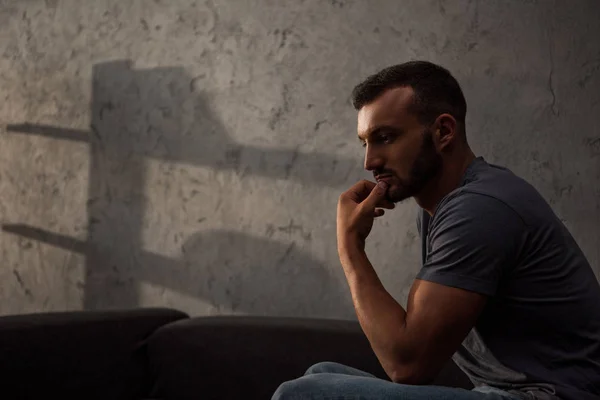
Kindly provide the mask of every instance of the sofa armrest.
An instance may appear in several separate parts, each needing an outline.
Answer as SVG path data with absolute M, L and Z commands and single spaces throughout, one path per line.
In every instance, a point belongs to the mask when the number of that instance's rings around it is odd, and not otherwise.
M 282 382 L 301 376 L 310 365 L 323 361 L 339 362 L 371 373 L 383 379 L 388 379 L 357 322 L 336 320 L 264 317 L 203 317 L 177 322 L 161 328 L 155 332 L 149 340 L 148 349 L 151 368 L 155 376 L 155 395 L 171 400 L 186 399 L 268 399 Z M 457 387 L 472 387 L 464 374 L 450 361 L 434 383 Z
M 152 386 L 147 368 L 145 341 L 159 326 L 187 317 L 183 312 L 167 309 L 137 309 L 120 311 L 62 312 L 8 316 L 0 317 L 0 375 L 2 382 L 1 392 L 5 398 L 37 399 L 54 397 L 61 398 L 111 399 L 134 399 L 146 396 Z

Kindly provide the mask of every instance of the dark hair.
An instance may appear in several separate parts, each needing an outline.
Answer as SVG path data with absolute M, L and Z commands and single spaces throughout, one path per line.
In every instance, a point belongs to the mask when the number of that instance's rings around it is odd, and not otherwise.
M 412 110 L 423 124 L 431 124 L 440 114 L 445 113 L 451 114 L 457 121 L 464 133 L 465 118 L 467 106 L 463 93 L 458 83 L 448 70 L 438 65 L 425 61 L 412 61 L 388 67 L 370 76 L 364 81 L 355 87 L 352 92 L 352 103 L 356 110 L 360 110 L 364 106 L 375 100 L 387 90 L 399 87 L 408 86 L 414 90 L 414 96 Z

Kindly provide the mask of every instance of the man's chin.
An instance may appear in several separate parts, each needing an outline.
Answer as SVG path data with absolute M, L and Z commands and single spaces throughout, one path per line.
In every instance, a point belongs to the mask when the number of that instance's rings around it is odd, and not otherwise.
M 394 185 L 387 189 L 386 198 L 390 201 L 394 203 L 398 203 L 406 200 L 413 196 L 413 195 L 410 191 L 403 187 L 399 187 Z

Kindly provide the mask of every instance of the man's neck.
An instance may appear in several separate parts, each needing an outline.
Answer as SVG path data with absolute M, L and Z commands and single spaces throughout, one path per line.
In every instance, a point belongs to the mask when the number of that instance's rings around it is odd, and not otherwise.
M 470 148 L 466 148 L 460 155 L 454 155 L 452 160 L 447 160 L 444 164 L 439 175 L 426 185 L 422 191 L 415 197 L 417 204 L 431 215 L 433 215 L 438 204 L 444 197 L 458 187 L 466 170 L 476 157 Z

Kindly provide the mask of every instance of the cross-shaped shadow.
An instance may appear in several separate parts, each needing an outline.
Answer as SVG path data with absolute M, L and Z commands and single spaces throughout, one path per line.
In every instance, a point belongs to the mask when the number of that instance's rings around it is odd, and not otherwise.
M 86 280 L 84 284 L 84 309 L 91 309 L 138 306 L 137 282 L 152 282 L 210 302 L 218 307 L 248 313 L 267 313 L 271 315 L 339 315 L 341 310 L 348 310 L 347 316 L 353 315 L 344 282 L 295 244 L 283 244 L 270 239 L 250 236 L 237 232 L 224 230 L 199 232 L 182 243 L 182 259 L 173 259 L 145 251 L 141 244 L 146 206 L 145 188 L 147 159 L 151 158 L 236 172 L 240 179 L 249 175 L 298 181 L 304 184 L 343 188 L 349 175 L 360 170 L 360 162 L 354 159 L 334 157 L 324 153 L 304 153 L 294 149 L 269 149 L 235 143 L 209 108 L 201 93 L 196 92 L 193 78 L 180 67 L 141 70 L 132 68 L 129 62 L 119 61 L 95 65 L 93 71 L 92 123 L 89 131 L 30 124 L 10 124 L 6 131 L 88 143 L 90 153 L 88 210 L 88 238 L 83 241 L 17 223 L 4 224 L 2 230 L 86 255 Z

